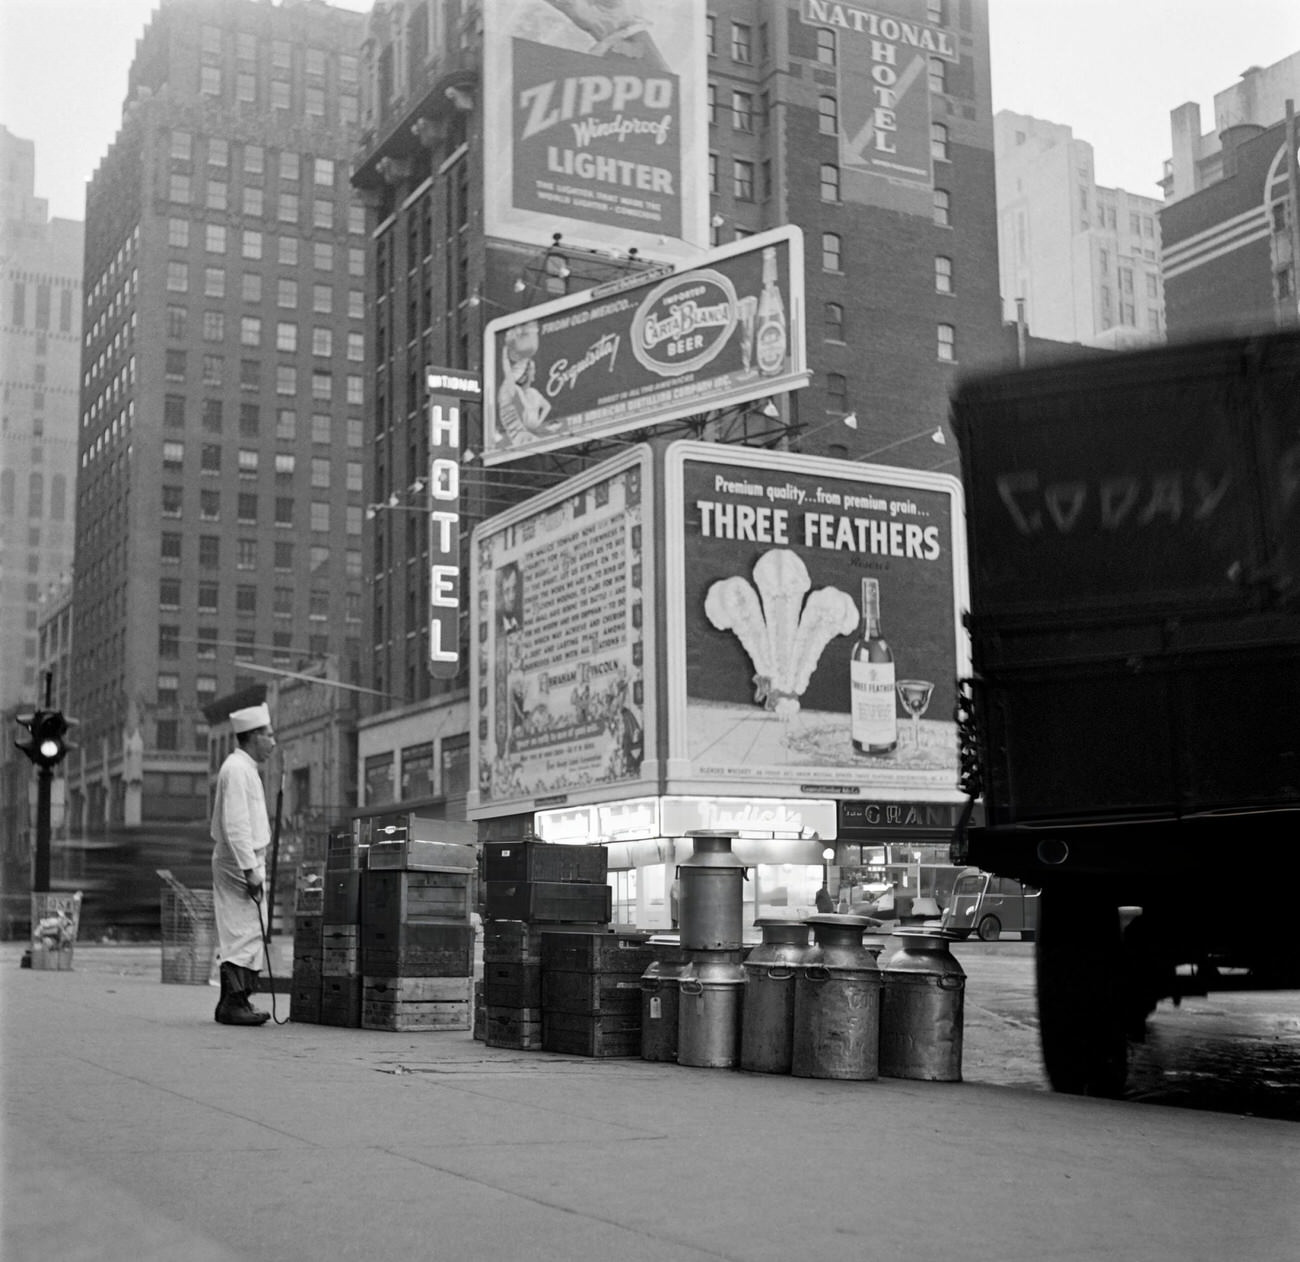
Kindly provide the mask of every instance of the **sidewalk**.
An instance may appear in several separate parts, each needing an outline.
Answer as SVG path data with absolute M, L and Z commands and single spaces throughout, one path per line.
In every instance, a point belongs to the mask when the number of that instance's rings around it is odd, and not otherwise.
M 212 987 L 160 985 L 156 950 L 77 946 L 72 973 L 19 970 L 20 943 L 0 946 L 5 1116 L 4 1258 L 149 1262 L 388 1259 L 664 1262 L 863 1259 L 1097 1259 L 1290 1261 L 1300 1229 L 1295 1193 L 1300 1131 L 1294 1124 L 1061 1096 L 982 1083 L 832 1082 L 485 1048 L 466 1033 L 406 1034 L 295 1024 L 249 1030 L 214 1024 Z M 969 1025 L 967 1061 L 987 1056 Z

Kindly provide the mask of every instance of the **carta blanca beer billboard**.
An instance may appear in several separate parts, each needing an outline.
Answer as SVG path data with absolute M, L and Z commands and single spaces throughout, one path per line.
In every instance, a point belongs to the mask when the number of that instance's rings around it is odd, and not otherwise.
M 666 454 L 666 587 L 669 706 L 668 792 L 904 798 L 920 801 L 958 801 L 954 683 L 969 659 L 960 614 L 966 603 L 961 488 L 954 477 L 738 447 L 678 442 Z
M 489 465 L 787 391 L 808 383 L 805 355 L 802 233 L 789 225 L 713 251 L 692 268 L 617 288 L 592 290 L 490 322 L 485 335 L 484 462 Z
M 485 233 L 494 237 L 541 240 L 558 230 L 572 244 L 626 250 L 633 245 L 652 258 L 688 258 L 707 244 L 707 131 L 705 94 L 704 7 L 695 0 L 621 0 L 616 4 L 568 0 L 500 0 L 483 6 L 485 60 L 484 81 L 493 85 L 485 97 Z

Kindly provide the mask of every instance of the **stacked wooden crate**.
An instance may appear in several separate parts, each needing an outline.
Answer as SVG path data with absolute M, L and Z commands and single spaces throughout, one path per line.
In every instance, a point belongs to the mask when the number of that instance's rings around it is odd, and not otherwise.
M 639 1056 L 641 1052 L 641 976 L 654 958 L 649 946 L 649 933 L 549 931 L 542 934 L 541 960 L 542 1048 L 547 1051 L 596 1057 Z
M 612 908 L 612 892 L 606 883 L 607 855 L 603 846 L 556 845 L 530 839 L 513 842 L 488 842 L 483 846 L 484 898 L 484 1040 L 488 1046 L 536 1050 L 542 1047 L 542 943 L 544 931 L 569 924 L 590 928 L 608 926 Z
M 356 1028 L 361 1025 L 362 980 L 360 966 L 360 925 L 367 847 L 359 841 L 359 830 L 331 837 L 325 868 L 322 924 L 322 978 L 320 1020 L 322 1024 Z
M 295 884 L 293 947 L 293 962 L 290 987 L 290 1021 L 319 1024 L 322 987 L 322 951 L 323 947 L 324 863 L 302 863 L 299 867 Z
M 428 1030 L 467 1030 L 471 1028 L 473 984 L 473 928 L 470 920 L 471 876 L 477 862 L 473 844 L 409 836 L 402 840 L 371 845 L 361 929 L 363 982 L 362 1025 L 367 1028 L 405 1031 Z

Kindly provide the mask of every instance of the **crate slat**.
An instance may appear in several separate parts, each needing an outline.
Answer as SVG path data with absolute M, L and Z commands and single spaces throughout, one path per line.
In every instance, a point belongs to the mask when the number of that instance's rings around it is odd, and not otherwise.
M 487 880 L 485 884 L 485 911 L 488 918 L 543 922 L 575 922 L 607 924 L 612 914 L 612 890 L 607 884 L 595 884 L 552 882 L 506 882 Z
M 622 1014 L 639 1013 L 641 1005 L 641 984 L 639 975 L 557 971 L 542 966 L 542 1006 L 545 1013 L 559 1012 L 577 1015 Z
M 430 1003 L 455 1002 L 468 1003 L 472 997 L 474 983 L 472 978 L 421 976 L 398 977 L 394 978 L 365 976 L 363 980 L 363 997 L 365 1001 L 381 1003 Z
M 543 1051 L 597 1057 L 635 1057 L 641 1055 L 641 1030 L 639 1008 L 636 1014 L 611 1014 L 596 1016 L 584 1016 L 544 1010 L 542 1041 Z
M 413 1002 L 390 1003 L 371 1001 L 363 1001 L 360 1025 L 364 1028 L 400 1031 L 467 1030 L 471 1028 L 471 1006 L 468 1001 L 431 1003 Z
M 544 968 L 562 971 L 600 973 L 633 973 L 639 977 L 655 958 L 649 947 L 649 934 L 547 929 L 543 932 L 541 957 Z

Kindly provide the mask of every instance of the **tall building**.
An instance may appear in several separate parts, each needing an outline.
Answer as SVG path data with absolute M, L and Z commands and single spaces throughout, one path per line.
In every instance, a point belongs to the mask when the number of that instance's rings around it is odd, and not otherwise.
M 1037 337 L 1117 350 L 1163 339 L 1164 307 L 1159 264 L 1160 241 L 1159 200 L 1096 184 L 1092 144 L 1074 138 L 1071 127 L 1002 109 L 994 120 L 997 170 L 998 250 L 1003 311 L 1006 321 L 1022 319 Z
M 1171 114 L 1175 153 L 1160 217 L 1163 246 L 1162 263 L 1170 336 L 1221 334 L 1294 324 L 1300 316 L 1297 291 L 1297 261 L 1300 257 L 1300 191 L 1295 110 L 1300 101 L 1300 56 L 1299 52 L 1266 69 L 1253 68 L 1240 83 L 1215 96 L 1216 132 L 1196 140 L 1194 161 L 1180 162 L 1179 153 L 1188 151 L 1179 138 L 1199 131 L 1198 107 L 1185 104 Z
M 1214 96 L 1214 128 L 1203 135 L 1200 105 L 1188 101 L 1171 111 L 1171 157 L 1165 160 L 1161 183 L 1166 202 L 1175 202 L 1223 179 L 1233 146 L 1234 129 L 1267 127 L 1284 119 L 1286 100 L 1300 98 L 1300 52 L 1296 52 L 1267 67 L 1250 66 L 1235 83 Z
M 46 200 L 35 196 L 36 146 L 0 127 L 0 268 L 0 360 L 4 375 L 0 433 L 0 710 L 43 704 L 44 692 L 39 672 L 38 618 L 40 601 L 48 588 L 71 574 L 74 539 L 74 494 L 77 465 L 78 399 L 83 225 L 77 221 L 49 217 Z
M 73 823 L 90 834 L 108 826 L 206 817 L 208 776 L 206 702 L 268 677 L 253 668 L 292 669 L 312 659 L 335 658 L 345 680 L 358 673 L 364 464 L 364 211 L 352 198 L 347 169 L 358 135 L 360 50 L 366 18 L 313 0 L 165 0 L 138 41 L 119 133 L 88 186 L 74 620 L 77 669 L 71 699 L 82 743 L 69 774 Z
M 981 0 L 886 0 L 871 10 L 810 0 L 711 0 L 706 7 L 644 5 L 647 29 L 626 39 L 614 30 L 594 30 L 595 7 L 525 3 L 509 8 L 527 39 L 557 50 L 598 48 L 660 66 L 655 39 L 673 38 L 675 22 L 690 21 L 705 78 L 698 114 L 673 112 L 683 151 L 697 151 L 709 201 L 697 254 L 770 228 L 797 223 L 805 241 L 804 308 L 812 382 L 799 392 L 678 427 L 705 437 L 952 471 L 956 457 L 930 441 L 945 421 L 955 372 L 1003 359 L 998 293 L 993 138 L 986 3 Z M 500 170 L 514 124 L 515 188 L 527 179 L 540 224 L 585 156 L 559 150 L 589 142 L 573 79 L 539 64 L 526 97 L 534 116 L 486 126 L 511 54 L 484 44 L 484 23 L 506 12 L 473 0 L 391 0 L 372 11 L 364 62 L 363 134 L 352 177 L 370 207 L 373 430 L 366 431 L 374 506 L 364 550 L 371 586 L 364 634 L 374 694 L 359 732 L 363 809 L 412 804 L 405 767 L 433 765 L 433 776 L 412 775 L 424 814 L 457 813 L 466 791 L 469 704 L 468 618 L 461 617 L 460 673 L 443 680 L 429 670 L 428 365 L 478 373 L 485 321 L 667 258 L 682 260 L 682 242 L 632 233 L 660 208 L 653 198 L 627 197 L 623 221 L 594 229 L 619 180 L 654 188 L 653 158 L 591 167 L 603 187 L 541 229 L 488 235 L 484 222 L 505 219 L 493 199 L 510 195 L 511 174 Z M 460 473 L 462 562 L 472 525 L 619 448 L 598 443 L 488 468 L 465 461 Z M 468 404 L 463 444 L 481 451 L 482 422 Z M 522 158 L 522 140 L 559 122 L 556 138 Z

